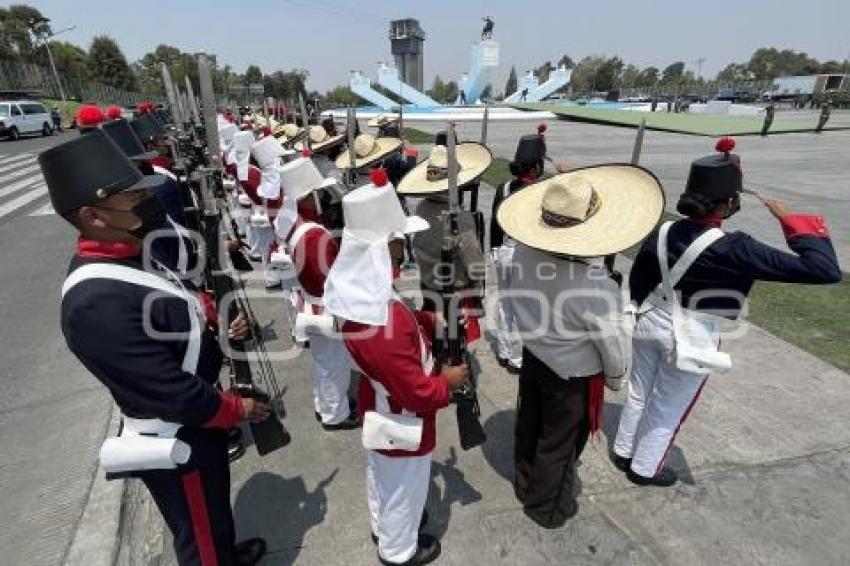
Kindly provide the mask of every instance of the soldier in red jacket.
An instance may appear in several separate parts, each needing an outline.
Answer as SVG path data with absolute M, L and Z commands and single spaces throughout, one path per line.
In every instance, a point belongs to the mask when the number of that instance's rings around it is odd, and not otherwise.
M 432 536 L 419 534 L 419 529 L 428 520 L 424 510 L 430 477 L 431 456 L 436 440 L 436 412 L 448 405 L 452 390 L 462 385 L 468 377 L 467 366 L 445 366 L 440 374 L 434 372 L 430 350 L 436 319 L 433 313 L 414 312 L 405 305 L 394 291 L 392 281 L 403 257 L 404 235 L 426 229 L 428 224 L 419 217 L 406 217 L 383 170 L 373 170 L 372 184 L 354 190 L 342 199 L 346 224 L 339 253 L 325 283 L 324 305 L 327 311 L 337 317 L 345 344 L 354 362 L 361 372 L 359 406 L 364 421 L 363 442 L 368 451 L 367 482 L 373 541 L 378 545 L 378 557 L 382 564 L 426 564 L 436 559 L 440 552 L 439 542 Z

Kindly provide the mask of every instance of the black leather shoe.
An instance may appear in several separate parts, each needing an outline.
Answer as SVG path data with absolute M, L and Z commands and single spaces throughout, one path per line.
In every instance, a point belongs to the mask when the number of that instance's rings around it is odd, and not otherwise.
M 640 486 L 647 486 L 668 487 L 674 485 L 678 480 L 677 474 L 672 470 L 668 468 L 663 468 L 653 477 L 647 477 L 637 474 L 630 469 L 626 473 L 626 477 L 633 483 Z
M 429 520 L 429 515 L 426 509 L 423 509 L 423 512 L 420 523 L 419 528 L 420 531 L 426 526 Z M 376 545 L 378 544 L 378 538 L 375 533 L 371 533 L 372 542 Z
M 339 423 L 335 424 L 322 424 L 322 428 L 327 431 L 352 430 L 360 427 L 361 423 L 357 414 L 351 413 L 347 419 Z
M 266 543 L 264 539 L 260 538 L 251 538 L 236 544 L 236 564 L 239 566 L 253 566 L 257 564 L 266 553 Z
M 441 552 L 441 547 L 439 541 L 433 536 L 425 534 L 420 534 L 418 538 L 418 548 L 412 557 L 408 560 L 400 564 L 402 566 L 417 566 L 431 563 L 439 557 Z M 395 563 L 386 561 L 379 556 L 379 561 L 384 565 L 394 565 L 400 563 Z
M 632 460 L 631 458 L 626 458 L 612 453 L 611 457 L 611 461 L 617 469 L 623 472 L 629 471 L 631 466 Z
M 234 427 L 228 431 L 228 458 L 229 462 L 234 462 L 243 456 L 246 450 L 242 430 L 238 427 Z

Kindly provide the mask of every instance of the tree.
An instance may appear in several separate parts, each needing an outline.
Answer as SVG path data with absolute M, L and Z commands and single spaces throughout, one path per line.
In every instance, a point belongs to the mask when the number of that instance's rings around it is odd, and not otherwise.
M 348 86 L 337 86 L 327 92 L 324 98 L 326 105 L 337 106 L 357 105 L 360 100 L 358 96 L 354 94 Z
M 243 79 L 245 85 L 256 84 L 263 84 L 263 75 L 259 67 L 255 65 L 250 65 L 246 70 Z
M 485 100 L 489 100 L 493 98 L 493 92 L 492 85 L 488 84 L 482 91 L 479 97 L 482 101 Z M 474 102 L 473 100 L 468 102 Z
M 717 81 L 723 83 L 728 83 L 737 82 L 750 79 L 751 78 L 751 74 L 746 64 L 731 63 L 719 72 L 716 78 Z
M 137 89 L 136 79 L 119 47 L 115 41 L 106 35 L 94 37 L 89 52 L 89 63 L 92 79 L 97 82 L 123 90 L 132 91 Z
M 620 82 L 620 77 L 624 64 L 622 60 L 615 56 L 609 59 L 604 60 L 597 70 L 595 80 L 595 91 L 611 91 L 618 87 Z
M 507 97 L 517 91 L 518 87 L 518 81 L 516 69 L 512 66 L 506 83 L 504 91 Z
M 547 81 L 551 72 L 555 68 L 550 61 L 546 61 L 545 63 L 538 67 L 534 69 L 534 73 L 538 78 L 540 83 Z
M 685 63 L 680 61 L 667 65 L 662 74 L 662 83 L 669 84 L 677 82 L 681 79 L 685 69 Z
M 309 72 L 303 69 L 295 69 L 287 72 L 277 71 L 263 77 L 260 82 L 264 85 L 265 95 L 279 99 L 293 101 L 297 100 L 299 94 L 307 99 L 308 95 L 305 87 Z
M 573 92 L 580 93 L 586 93 L 596 89 L 596 75 L 600 67 L 607 60 L 603 57 L 597 56 L 586 56 L 575 67 L 572 72 L 571 81 Z
M 24 5 L 11 5 L 7 8 L 0 8 L 0 55 L 4 58 L 22 60 L 26 62 L 36 62 L 35 48 L 30 30 L 32 21 L 45 19 L 38 9 Z M 50 30 L 49 24 L 42 24 L 39 29 L 49 34 Z
M 624 87 L 634 87 L 638 86 L 640 74 L 640 70 L 633 64 L 629 64 L 623 71 L 620 78 L 620 84 Z
M 660 72 L 656 67 L 649 66 L 641 71 L 637 79 L 636 86 L 644 88 L 653 87 L 659 82 Z
M 819 72 L 826 74 L 837 74 L 845 72 L 847 62 L 840 62 L 833 60 L 823 62 L 820 66 Z
M 49 46 L 57 69 L 67 80 L 82 81 L 90 80 L 90 71 L 88 67 L 88 56 L 84 49 L 67 42 L 55 41 L 50 41 Z
M 183 52 L 178 48 L 160 43 L 154 51 L 146 54 L 134 65 L 134 69 L 141 82 L 143 92 L 147 94 L 160 95 L 166 94 L 162 80 L 161 64 L 164 63 L 168 69 L 173 82 L 177 88 L 185 89 L 185 78 L 188 76 L 196 93 L 199 92 L 197 57 L 193 54 Z

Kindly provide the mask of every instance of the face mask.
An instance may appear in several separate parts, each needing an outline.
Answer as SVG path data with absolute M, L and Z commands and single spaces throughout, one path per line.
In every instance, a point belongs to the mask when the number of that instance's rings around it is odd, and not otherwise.
M 165 226 L 167 221 L 167 215 L 166 210 L 159 199 L 154 194 L 136 205 L 130 210 L 141 220 L 141 226 L 127 231 L 138 239 L 143 239 L 150 233 Z
M 736 198 L 732 202 L 731 204 L 727 206 L 727 212 L 723 219 L 728 219 L 740 210 L 741 206 L 740 199 Z

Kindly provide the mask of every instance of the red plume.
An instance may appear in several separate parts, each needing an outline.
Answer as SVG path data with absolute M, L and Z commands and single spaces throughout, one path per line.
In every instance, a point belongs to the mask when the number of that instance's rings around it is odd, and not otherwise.
M 386 169 L 382 168 L 375 168 L 370 171 L 370 180 L 373 185 L 377 187 L 381 187 L 385 186 L 388 182 L 388 177 Z
M 727 154 L 732 151 L 736 147 L 736 143 L 734 139 L 727 136 L 722 138 L 716 143 L 715 147 L 716 151 L 721 152 Z
M 106 113 L 106 117 L 111 120 L 121 119 L 123 115 L 123 110 L 120 106 L 112 105 L 107 108 Z
M 154 108 L 154 103 L 147 101 L 137 104 L 137 110 L 139 114 L 149 113 L 153 112 Z
M 547 131 L 547 125 L 544 123 L 540 123 L 537 127 L 537 132 L 542 135 L 543 134 Z
M 76 113 L 76 122 L 79 127 L 95 127 L 106 120 L 106 118 L 103 112 L 98 106 L 92 104 L 80 106 Z
M 261 133 L 262 137 L 267 137 L 271 135 L 272 135 L 272 131 L 269 127 L 265 126 L 261 129 Z
M 301 156 L 304 158 L 311 158 L 312 156 L 312 151 L 309 149 L 305 147 L 306 148 L 303 148 L 301 152 Z

